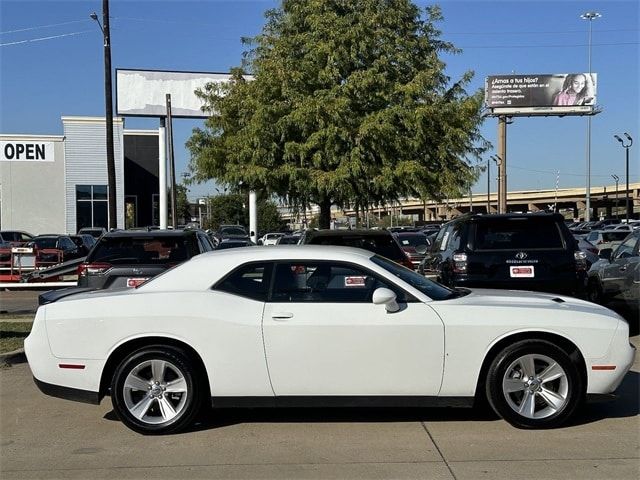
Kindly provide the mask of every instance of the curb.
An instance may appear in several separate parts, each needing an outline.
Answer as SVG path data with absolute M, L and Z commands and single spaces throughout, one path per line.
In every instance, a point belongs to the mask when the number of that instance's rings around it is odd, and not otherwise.
M 10 365 L 22 363 L 26 363 L 27 361 L 25 353 L 23 348 L 6 353 L 0 354 L 0 365 Z

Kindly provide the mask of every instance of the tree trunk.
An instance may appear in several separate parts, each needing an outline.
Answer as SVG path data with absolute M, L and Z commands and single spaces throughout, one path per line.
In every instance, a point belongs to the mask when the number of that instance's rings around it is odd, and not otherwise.
M 322 200 L 319 204 L 320 208 L 319 223 L 319 229 L 329 229 L 331 220 L 331 201 L 327 199 L 328 200 Z

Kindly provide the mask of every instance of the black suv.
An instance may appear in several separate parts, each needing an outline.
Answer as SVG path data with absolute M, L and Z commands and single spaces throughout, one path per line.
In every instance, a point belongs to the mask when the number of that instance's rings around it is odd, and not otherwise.
M 449 286 L 515 289 L 553 292 L 583 296 L 586 284 L 586 260 L 584 252 L 580 251 L 574 238 L 566 226 L 563 217 L 558 214 L 536 213 L 532 214 L 466 215 L 458 218 L 444 225 L 439 232 L 425 258 L 419 266 L 419 273 L 435 276 L 438 281 Z
M 104 234 L 88 254 L 85 260 L 78 268 L 78 286 L 93 289 L 102 289 L 124 287 L 135 287 L 171 267 L 201 253 L 213 250 L 213 245 L 205 232 L 198 230 L 158 230 L 149 232 L 137 231 L 115 231 Z
M 307 230 L 300 239 L 299 244 L 326 245 L 346 246 L 365 249 L 387 258 L 410 269 L 415 269 L 409 258 L 402 249 L 393 235 L 388 230 Z

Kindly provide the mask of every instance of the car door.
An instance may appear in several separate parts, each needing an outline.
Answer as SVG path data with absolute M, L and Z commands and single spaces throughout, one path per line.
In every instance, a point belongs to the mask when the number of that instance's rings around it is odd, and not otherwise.
M 634 271 L 637 267 L 638 255 L 636 244 L 638 240 L 636 236 L 630 236 L 614 251 L 611 262 L 603 267 L 602 284 L 603 292 L 610 295 L 617 295 L 632 287 L 633 279 Z
M 324 395 L 334 396 L 437 395 L 441 384 L 443 365 L 444 334 L 442 321 L 429 306 L 415 300 L 396 286 L 363 268 L 338 262 L 298 261 L 277 263 L 271 294 L 264 308 L 263 329 L 267 362 L 274 392 L 279 396 L 301 396 Z M 398 312 L 388 313 L 383 305 L 374 305 L 371 300 L 372 292 L 378 287 L 387 287 L 395 290 L 402 307 Z

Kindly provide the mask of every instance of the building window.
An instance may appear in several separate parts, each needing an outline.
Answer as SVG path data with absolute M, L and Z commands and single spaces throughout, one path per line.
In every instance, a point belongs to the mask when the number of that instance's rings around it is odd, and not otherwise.
M 77 230 L 87 227 L 99 227 L 108 228 L 108 210 L 107 185 L 76 185 L 76 226 Z

